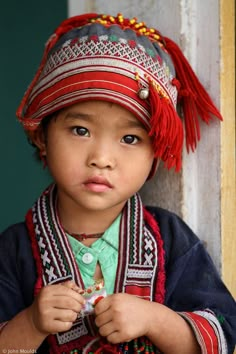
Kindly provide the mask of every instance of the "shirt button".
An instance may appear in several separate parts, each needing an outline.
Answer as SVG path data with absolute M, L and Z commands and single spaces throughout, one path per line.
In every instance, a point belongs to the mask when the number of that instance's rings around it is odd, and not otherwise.
M 92 263 L 93 259 L 93 255 L 89 253 L 85 253 L 82 257 L 82 259 L 83 263 L 88 264 Z

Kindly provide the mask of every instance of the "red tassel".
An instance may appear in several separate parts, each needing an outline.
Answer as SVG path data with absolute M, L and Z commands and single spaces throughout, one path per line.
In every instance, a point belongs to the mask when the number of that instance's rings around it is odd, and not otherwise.
M 173 82 L 177 87 L 180 86 L 179 91 L 179 98 L 184 118 L 186 135 L 186 142 L 187 150 L 188 152 L 190 147 L 193 152 L 196 149 L 197 143 L 200 139 L 199 117 L 208 125 L 213 116 L 214 116 L 221 120 L 223 120 L 221 115 L 207 92 L 200 82 L 181 50 L 173 41 L 168 38 L 164 37 L 167 51 L 170 55 L 174 64 L 176 72 L 176 77 L 180 84 L 177 84 L 175 79 Z
M 168 99 L 164 97 L 160 97 L 158 93 L 150 82 L 149 89 L 149 98 L 151 113 L 151 118 L 150 122 L 151 128 L 149 135 L 153 138 L 153 144 L 155 156 L 157 158 L 161 158 L 165 162 L 165 166 L 169 169 L 175 167 L 176 171 L 180 170 L 182 162 L 182 150 L 184 135 L 183 130 L 183 126 L 180 118 L 177 113 L 172 104 Z
M 69 31 L 77 27 L 78 28 L 88 23 L 91 19 L 99 17 L 98 16 L 98 14 L 94 13 L 86 13 L 88 14 L 84 14 L 71 17 L 64 20 L 56 30 L 55 32 L 58 38 Z

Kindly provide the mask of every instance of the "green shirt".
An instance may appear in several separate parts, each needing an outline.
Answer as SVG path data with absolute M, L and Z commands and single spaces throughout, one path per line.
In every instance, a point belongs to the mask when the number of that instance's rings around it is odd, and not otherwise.
M 70 244 L 81 274 L 85 287 L 86 288 L 94 284 L 94 275 L 97 262 L 99 262 L 103 276 L 105 287 L 108 295 L 114 293 L 114 288 L 116 273 L 118 258 L 119 230 L 121 215 L 119 215 L 109 228 L 105 232 L 101 238 L 96 240 L 90 247 L 86 246 L 68 234 L 67 234 Z

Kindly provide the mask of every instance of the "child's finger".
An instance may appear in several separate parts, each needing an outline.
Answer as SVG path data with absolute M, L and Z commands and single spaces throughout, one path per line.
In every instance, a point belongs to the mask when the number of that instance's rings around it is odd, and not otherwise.
M 43 289 L 44 293 L 50 293 L 50 297 L 62 297 L 62 296 L 74 299 L 82 305 L 84 305 L 85 301 L 83 297 L 78 291 L 75 291 L 72 289 L 74 285 L 70 284 L 65 285 L 65 283 L 60 283 L 62 284 L 54 285 L 50 285 L 46 287 Z M 58 299 L 55 300 L 58 301 Z M 68 301 L 70 300 L 69 298 Z
M 104 298 L 96 304 L 95 309 L 95 314 L 98 315 L 102 314 L 104 312 L 108 311 L 108 310 L 110 307 L 110 296 L 108 296 Z
M 64 322 L 72 322 L 72 323 L 76 320 L 78 316 L 78 312 L 77 312 L 73 310 L 63 309 L 58 310 L 60 311 L 54 311 L 54 320 L 58 320 Z
M 82 290 L 74 281 L 71 280 L 63 282 L 60 284 L 75 291 L 79 293 L 83 291 Z
M 59 309 L 68 309 L 72 310 L 77 313 L 79 313 L 83 307 L 84 305 L 84 301 L 83 297 L 79 302 L 78 299 L 67 295 L 65 296 L 58 296 L 58 297 L 55 302 L 54 308 Z M 78 295 L 77 293 L 76 295 Z

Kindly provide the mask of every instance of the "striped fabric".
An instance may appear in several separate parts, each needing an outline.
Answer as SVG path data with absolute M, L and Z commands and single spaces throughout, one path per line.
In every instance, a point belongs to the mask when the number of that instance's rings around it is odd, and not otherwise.
M 209 310 L 204 311 L 184 312 L 179 313 L 189 324 L 194 332 L 197 340 L 201 348 L 201 354 L 226 354 L 228 353 L 226 340 L 220 324 L 213 312 Z

